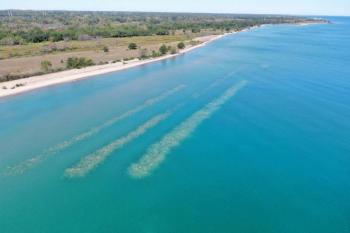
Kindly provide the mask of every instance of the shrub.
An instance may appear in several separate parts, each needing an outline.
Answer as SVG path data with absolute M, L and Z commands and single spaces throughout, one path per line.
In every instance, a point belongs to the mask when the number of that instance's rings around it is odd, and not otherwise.
M 178 48 L 179 49 L 184 49 L 185 47 L 185 46 L 184 42 L 180 42 L 180 44 L 179 42 L 177 46 Z
M 78 58 L 76 57 L 71 57 L 67 59 L 67 65 L 66 65 L 68 69 L 70 69 L 77 68 L 77 69 L 85 67 L 94 65 L 94 62 L 90 59 L 83 57 Z
M 160 56 L 162 55 L 158 52 L 154 51 L 152 51 L 152 57 L 155 58 Z
M 8 37 L 2 38 L 0 41 L 0 45 L 21 45 L 25 44 L 25 42 L 22 38 L 17 36 L 18 37 L 14 37 L 10 36 Z
M 130 43 L 128 46 L 129 49 L 132 50 L 136 50 L 138 46 L 137 45 L 136 43 Z
M 201 29 L 199 28 L 193 28 L 192 31 L 192 33 L 197 33 L 201 32 Z
M 167 46 L 163 44 L 159 49 L 159 52 L 163 55 L 165 55 L 168 51 L 168 47 Z
M 123 61 L 127 61 L 134 60 L 136 58 L 134 57 L 130 57 L 128 58 L 124 58 Z
M 51 62 L 47 60 L 43 60 L 41 63 L 41 67 L 42 71 L 46 72 L 50 71 L 52 67 L 52 63 Z
M 105 53 L 109 52 L 109 49 L 106 45 L 105 47 L 104 45 L 103 50 Z
M 156 33 L 156 35 L 169 35 L 169 31 L 165 29 L 159 29 Z

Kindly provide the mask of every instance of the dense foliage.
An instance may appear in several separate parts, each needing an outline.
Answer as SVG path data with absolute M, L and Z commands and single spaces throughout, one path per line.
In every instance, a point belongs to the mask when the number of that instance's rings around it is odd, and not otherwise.
M 93 39 L 97 37 L 123 37 L 173 34 L 177 30 L 193 32 L 194 33 L 199 32 L 203 29 L 209 29 L 225 31 L 236 30 L 251 26 L 265 24 L 290 23 L 305 21 L 306 19 L 301 17 L 285 16 L 253 15 L 213 14 L 172 13 L 108 12 L 82 12 L 60 11 L 23 11 L 19 10 L 9 11 L 0 11 L 0 45 L 12 45 L 28 43 L 36 43 L 46 41 L 79 40 L 86 40 Z
M 130 43 L 128 46 L 128 47 L 130 50 L 134 50 L 138 48 L 137 44 L 135 43 Z
M 163 55 L 167 53 L 169 49 L 168 48 L 167 46 L 163 44 L 159 49 L 159 52 Z
M 179 44 L 178 42 L 177 48 L 180 49 L 184 49 L 185 47 L 185 46 L 184 42 L 180 42 Z
M 79 57 L 71 57 L 67 59 L 67 63 L 66 65 L 68 69 L 75 69 L 73 68 L 79 69 L 85 67 L 94 65 L 94 62 L 90 59 L 82 57 L 78 58 Z

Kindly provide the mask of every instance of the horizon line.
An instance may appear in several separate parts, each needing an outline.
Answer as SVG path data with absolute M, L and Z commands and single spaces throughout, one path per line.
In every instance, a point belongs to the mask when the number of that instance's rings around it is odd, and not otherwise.
M 350 17 L 350 15 L 346 15 L 328 14 L 325 15 L 321 14 L 303 14 L 295 13 L 297 14 L 287 13 L 251 13 L 243 12 L 245 13 L 239 12 L 241 13 L 235 12 L 237 13 L 229 12 L 201 12 L 179 11 L 152 11 L 130 10 L 84 10 L 52 9 L 19 9 L 14 8 L 12 9 L 0 9 L 0 11 L 7 11 L 11 10 L 20 11 L 58 11 L 79 12 L 120 12 L 141 13 L 170 13 L 177 14 L 175 13 L 192 14 L 220 14 L 225 15 L 223 14 L 230 15 L 228 14 L 235 15 L 262 15 L 283 16 L 294 16 L 315 17 Z

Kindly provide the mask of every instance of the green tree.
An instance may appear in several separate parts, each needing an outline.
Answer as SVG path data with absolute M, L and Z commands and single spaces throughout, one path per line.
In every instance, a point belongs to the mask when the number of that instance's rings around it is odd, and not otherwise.
M 138 46 L 137 45 L 136 43 L 130 43 L 128 46 L 129 49 L 132 50 L 136 50 Z
M 180 44 L 179 42 L 177 46 L 178 48 L 179 49 L 184 49 L 185 47 L 185 46 L 184 42 L 180 42 Z
M 67 59 L 67 65 L 66 65 L 68 69 L 72 69 L 76 68 L 79 69 L 85 67 L 94 65 L 94 62 L 90 59 L 83 57 L 78 58 L 76 57 L 71 57 Z
M 168 51 L 168 47 L 167 46 L 163 44 L 159 49 L 159 52 L 163 55 L 165 55 Z
M 51 62 L 47 60 L 43 60 L 41 63 L 41 69 L 45 72 L 46 72 L 50 71 L 52 67 L 52 63 Z

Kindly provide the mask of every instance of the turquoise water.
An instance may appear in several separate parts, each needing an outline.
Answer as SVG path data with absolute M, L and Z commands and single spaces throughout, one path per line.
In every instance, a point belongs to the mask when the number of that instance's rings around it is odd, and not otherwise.
M 267 233 L 346 233 L 350 230 L 350 18 L 330 18 L 335 24 L 306 26 L 268 26 L 224 38 L 177 58 L 151 64 L 122 72 L 107 74 L 80 81 L 47 88 L 0 100 L 0 233 L 97 233 L 158 233 L 248 232 Z

